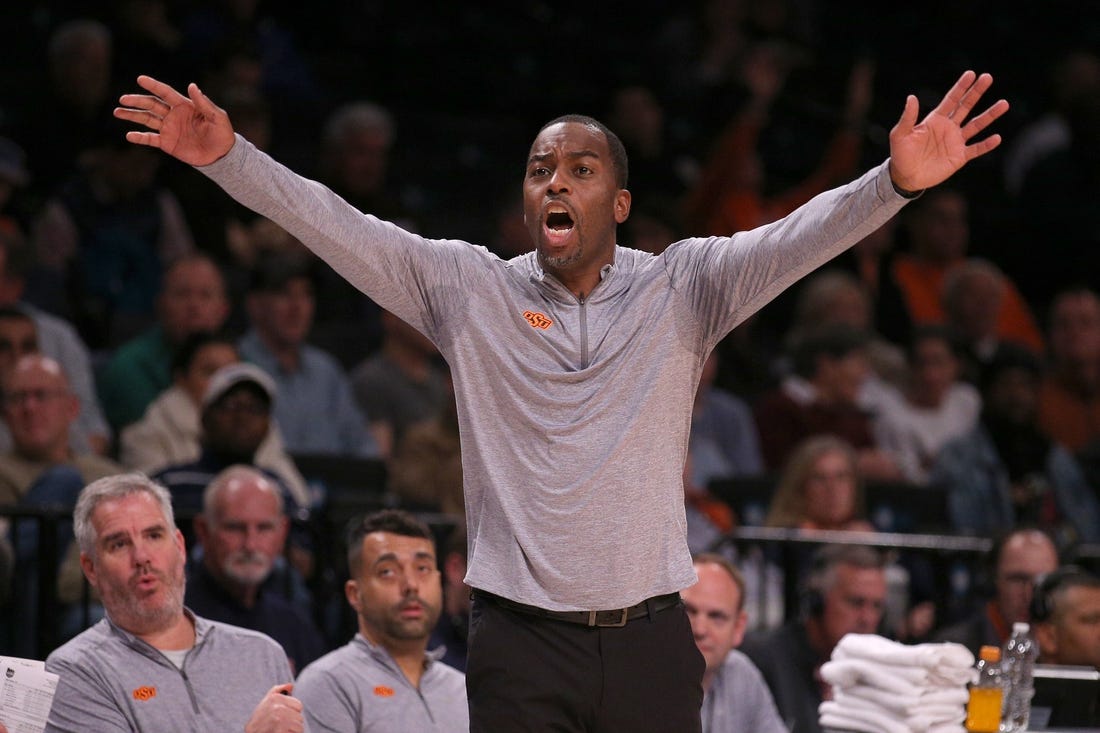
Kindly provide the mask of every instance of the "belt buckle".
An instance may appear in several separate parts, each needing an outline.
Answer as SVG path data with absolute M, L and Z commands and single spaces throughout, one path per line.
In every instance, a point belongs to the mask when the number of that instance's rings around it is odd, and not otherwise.
M 611 628 L 618 628 L 625 627 L 628 619 L 629 608 L 621 608 L 614 611 L 597 611 L 593 610 L 589 612 L 588 626 L 592 627 Z M 610 622 L 601 622 L 597 621 L 597 615 L 601 613 L 617 613 L 621 614 L 618 620 Z

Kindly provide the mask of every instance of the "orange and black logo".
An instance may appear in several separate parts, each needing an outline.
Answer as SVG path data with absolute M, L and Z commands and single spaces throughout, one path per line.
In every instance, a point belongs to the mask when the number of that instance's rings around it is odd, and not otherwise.
M 380 685 L 374 687 L 373 691 L 375 696 L 384 697 L 393 697 L 395 694 L 395 690 L 387 686 Z
M 152 686 L 143 686 L 136 688 L 132 691 L 132 695 L 135 700 L 144 701 L 150 700 L 156 696 L 157 692 L 156 688 Z
M 542 313 L 535 312 L 527 310 L 522 314 L 532 327 L 545 330 L 546 329 L 553 325 L 553 321 Z

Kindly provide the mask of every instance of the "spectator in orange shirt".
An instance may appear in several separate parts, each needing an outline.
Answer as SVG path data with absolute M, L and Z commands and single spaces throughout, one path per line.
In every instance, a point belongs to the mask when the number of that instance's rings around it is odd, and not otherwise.
M 1038 412 L 1039 427 L 1053 440 L 1076 452 L 1100 438 L 1100 297 L 1091 289 L 1082 286 L 1065 289 L 1055 297 L 1050 310 L 1048 333 L 1050 347 L 1049 360 L 1040 389 Z
M 913 324 L 943 323 L 947 318 L 941 298 L 946 273 L 965 259 L 969 249 L 968 200 L 963 192 L 949 187 L 937 187 L 927 191 L 907 208 L 906 220 L 910 249 L 895 256 L 893 268 L 893 278 L 901 291 Z M 1001 340 L 1017 342 L 1038 353 L 1043 351 L 1043 340 L 1032 311 L 1015 285 L 1007 279 L 996 326 L 997 335 Z

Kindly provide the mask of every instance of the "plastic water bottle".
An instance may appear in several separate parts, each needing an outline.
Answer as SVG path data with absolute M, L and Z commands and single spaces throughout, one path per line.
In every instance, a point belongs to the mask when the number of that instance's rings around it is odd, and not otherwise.
M 970 733 L 996 733 L 999 729 L 1003 704 L 1003 692 L 1000 662 L 1001 650 L 996 646 L 982 646 L 976 667 L 978 674 L 977 681 L 970 687 L 966 713 L 965 728 Z
M 1030 634 L 1029 624 L 1018 622 L 1013 624 L 1013 630 L 1003 649 L 1001 666 L 1005 691 L 1004 702 L 1004 713 L 1000 729 L 1001 733 L 1017 733 L 1028 730 L 1032 698 L 1034 693 L 1033 678 L 1033 670 L 1038 651 L 1037 644 Z

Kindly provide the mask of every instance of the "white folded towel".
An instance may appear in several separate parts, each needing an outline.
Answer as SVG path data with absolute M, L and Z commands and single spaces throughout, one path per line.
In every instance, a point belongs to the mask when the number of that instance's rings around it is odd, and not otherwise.
M 969 696 L 966 687 L 928 688 L 915 687 L 907 692 L 902 690 L 887 690 L 863 684 L 857 684 L 852 686 L 835 686 L 835 696 L 838 700 L 853 697 L 862 699 L 903 716 L 916 714 L 927 708 L 951 707 L 964 708 Z
M 897 667 L 860 659 L 847 659 L 826 661 L 820 669 L 821 677 L 832 686 L 844 688 L 860 685 L 865 685 L 903 695 L 912 695 L 915 689 L 922 689 L 928 684 L 928 670 L 916 667 Z
M 944 667 L 960 669 L 967 669 L 974 666 L 975 660 L 972 653 L 963 645 L 949 642 L 907 645 L 872 634 L 847 634 L 838 642 L 830 658 L 837 659 L 859 658 L 894 665 L 918 666 L 935 671 Z
M 824 728 L 837 728 L 843 730 L 865 731 L 869 733 L 912 733 L 912 729 L 904 722 L 887 713 L 859 708 L 844 707 L 835 701 L 824 701 L 819 707 L 819 724 Z

